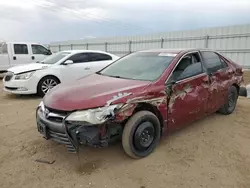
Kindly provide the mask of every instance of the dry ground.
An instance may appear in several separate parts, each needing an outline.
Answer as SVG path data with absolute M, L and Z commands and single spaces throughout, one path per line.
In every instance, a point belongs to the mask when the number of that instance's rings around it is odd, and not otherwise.
M 139 160 L 135 160 L 131 159 L 125 155 L 120 144 L 115 145 L 104 149 L 95 149 L 87 148 L 82 151 L 79 156 L 67 153 L 64 146 L 58 145 L 51 141 L 47 141 L 42 138 L 36 130 L 35 115 L 35 109 L 41 99 L 35 96 L 21 97 L 7 94 L 0 89 L 0 187 L 5 188 L 9 187 L 14 188 L 20 188 L 27 187 L 32 188 L 39 187 L 51 188 L 68 187 L 104 187 L 111 188 L 118 187 L 141 188 L 195 188 L 199 187 L 224 188 L 250 188 L 250 99 L 240 98 L 236 109 L 232 115 L 226 116 L 215 114 L 191 125 L 177 132 L 170 135 L 167 139 L 162 141 L 158 148 L 149 157 Z M 47 164 L 35 162 L 36 159 L 56 160 L 53 164 Z M 250 81 L 250 74 L 247 74 L 245 79 L 248 84 Z M 2 84 L 0 81 L 0 86 L 2 89 Z

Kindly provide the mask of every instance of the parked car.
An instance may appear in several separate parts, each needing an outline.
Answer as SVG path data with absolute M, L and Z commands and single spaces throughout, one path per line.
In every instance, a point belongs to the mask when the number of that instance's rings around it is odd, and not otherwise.
M 84 50 L 71 50 L 69 51 L 62 51 L 54 54 L 39 62 L 25 65 L 21 66 L 16 66 L 9 69 L 5 76 L 3 80 L 4 88 L 5 91 L 16 94 L 38 94 L 43 97 L 49 90 L 60 83 L 73 81 L 97 71 L 98 71 L 114 61 L 119 58 L 118 56 L 108 53 L 102 51 Z
M 114 62 L 100 71 L 71 83 L 72 84 L 61 84 L 52 89 L 44 98 L 38 107 L 36 113 L 37 129 L 44 137 L 66 145 L 69 151 L 73 152 L 77 152 L 81 146 L 88 146 L 103 147 L 116 140 L 121 139 L 124 150 L 131 158 L 140 158 L 148 156 L 157 146 L 161 138 L 169 132 L 187 125 L 194 121 L 216 112 L 227 115 L 232 113 L 236 106 L 240 86 L 243 81 L 242 68 L 231 60 L 217 52 L 212 50 L 202 49 L 174 50 L 160 49 L 158 50 L 148 50 L 136 52 L 126 56 Z
M 51 51 L 42 45 L 37 43 L 14 42 L 3 42 L 1 43 L 0 44 L 0 72 L 5 72 L 9 68 L 17 65 L 21 65 L 43 60 L 44 59 L 48 56 L 52 54 Z

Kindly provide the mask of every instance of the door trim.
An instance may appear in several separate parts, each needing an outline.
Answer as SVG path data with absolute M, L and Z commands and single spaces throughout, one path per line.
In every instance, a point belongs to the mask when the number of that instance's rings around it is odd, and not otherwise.
M 189 81 L 203 76 L 207 75 L 208 77 L 208 74 L 204 72 L 202 73 L 201 73 L 197 75 L 192 76 L 178 81 L 175 83 L 177 84 L 183 81 Z

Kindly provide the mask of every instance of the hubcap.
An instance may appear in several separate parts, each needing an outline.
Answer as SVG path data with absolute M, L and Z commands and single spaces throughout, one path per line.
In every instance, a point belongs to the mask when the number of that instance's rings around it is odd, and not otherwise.
M 155 135 L 155 130 L 154 125 L 150 122 L 145 122 L 141 124 L 140 124 L 137 129 L 134 135 L 134 145 L 138 150 L 143 151 L 145 150 L 153 143 Z
M 45 95 L 49 90 L 50 90 L 57 85 L 57 82 L 53 79 L 46 79 L 42 84 L 42 90 Z

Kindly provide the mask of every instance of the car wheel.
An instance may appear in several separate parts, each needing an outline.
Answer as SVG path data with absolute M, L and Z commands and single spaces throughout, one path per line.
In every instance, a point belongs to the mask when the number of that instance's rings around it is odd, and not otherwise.
M 60 83 L 60 82 L 56 77 L 52 76 L 47 76 L 43 78 L 39 81 L 37 89 L 37 92 L 39 96 L 43 97 L 47 92 Z
M 124 150 L 126 154 L 133 158 L 142 158 L 147 156 L 151 153 L 153 152 L 160 140 L 161 132 L 161 128 L 159 120 L 156 115 L 155 116 L 152 112 L 146 111 L 139 111 L 132 116 L 125 125 L 122 136 L 122 145 Z
M 232 86 L 229 91 L 228 98 L 226 104 L 225 104 L 219 109 L 219 113 L 226 115 L 228 115 L 232 113 L 235 109 L 237 102 L 238 96 L 238 92 L 236 87 L 234 86 Z

